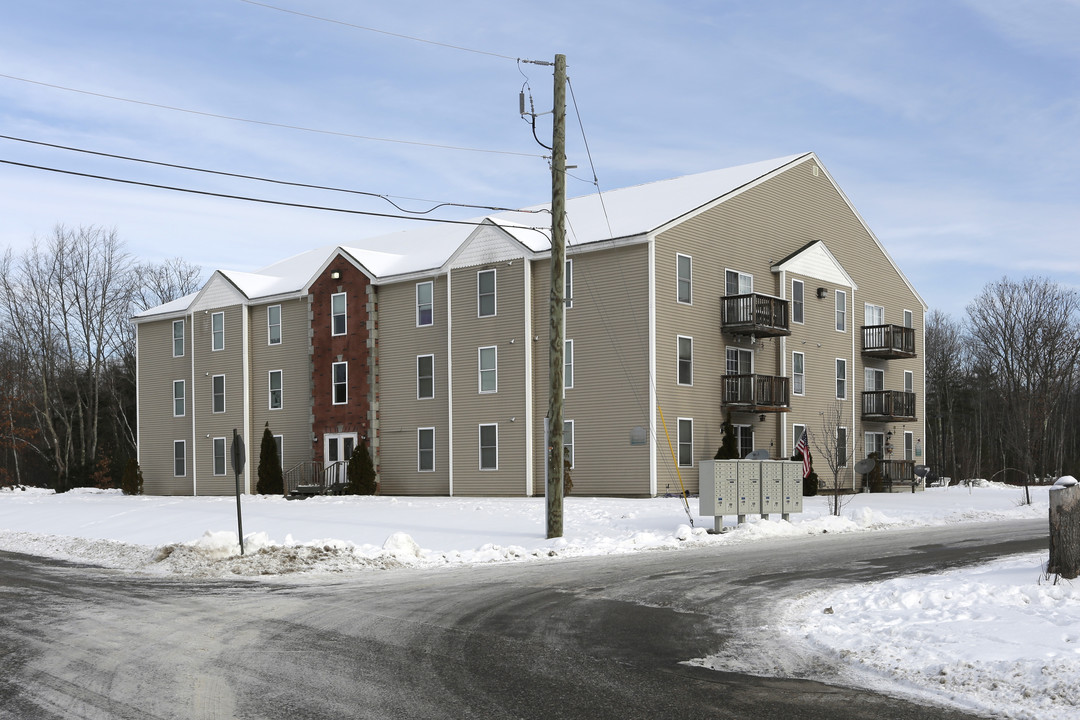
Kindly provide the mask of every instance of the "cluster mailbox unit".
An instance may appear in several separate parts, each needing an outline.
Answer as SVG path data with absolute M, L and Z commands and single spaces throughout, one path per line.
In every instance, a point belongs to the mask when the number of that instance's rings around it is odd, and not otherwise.
M 760 514 L 765 520 L 773 513 L 781 513 L 783 519 L 788 521 L 790 513 L 802 512 L 803 499 L 802 486 L 802 463 L 798 461 L 776 460 L 702 460 L 699 464 L 699 515 L 714 517 L 714 531 L 721 531 L 723 515 L 737 515 L 739 523 L 743 523 L 747 514 Z

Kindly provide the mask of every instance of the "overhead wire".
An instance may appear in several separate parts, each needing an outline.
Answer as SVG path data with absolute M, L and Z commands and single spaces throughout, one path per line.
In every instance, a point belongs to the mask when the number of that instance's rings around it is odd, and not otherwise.
M 401 212 L 420 215 L 429 213 L 441 207 L 456 207 L 495 211 L 538 213 L 543 211 L 453 202 L 442 202 L 408 198 L 416 202 L 428 202 L 436 204 L 426 210 L 411 210 L 398 205 L 389 195 L 373 192 L 296 182 L 197 167 L 103 152 L 0 134 L 0 139 L 3 139 L 73 152 L 195 172 L 302 188 L 353 194 L 382 199 L 388 202 Z
M 117 101 L 200 116 L 277 128 L 348 138 L 460 151 L 537 158 L 544 157 L 533 153 L 478 148 L 374 136 L 281 123 L 208 112 L 101 93 L 0 73 L 0 77 L 21 82 Z

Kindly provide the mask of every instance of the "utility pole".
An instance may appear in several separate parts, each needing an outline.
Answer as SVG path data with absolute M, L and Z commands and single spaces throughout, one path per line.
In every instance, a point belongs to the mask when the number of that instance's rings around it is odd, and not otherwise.
M 565 151 L 566 65 L 565 54 L 555 54 L 552 158 L 551 164 L 552 182 L 552 201 L 551 205 L 552 223 L 551 260 L 549 377 L 550 381 L 548 419 L 548 467 L 546 493 L 546 520 L 547 538 L 563 537 L 563 508 L 564 442 L 563 433 L 564 361 L 565 203 L 566 196 L 565 183 L 566 159 Z

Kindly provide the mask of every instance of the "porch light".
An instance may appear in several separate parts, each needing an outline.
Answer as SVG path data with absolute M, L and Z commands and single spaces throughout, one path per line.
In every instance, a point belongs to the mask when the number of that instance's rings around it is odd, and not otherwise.
M 340 279 L 341 275 L 339 271 L 335 270 L 333 270 L 330 274 L 331 279 L 336 280 Z
M 826 297 L 828 292 L 827 288 L 823 287 L 818 287 L 816 290 L 816 294 L 817 298 L 822 299 Z

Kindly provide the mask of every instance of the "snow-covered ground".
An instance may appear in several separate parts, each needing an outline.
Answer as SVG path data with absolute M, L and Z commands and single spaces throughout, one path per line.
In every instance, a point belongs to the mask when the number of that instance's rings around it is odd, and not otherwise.
M 624 553 L 749 542 L 761 539 L 1010 519 L 1046 519 L 1048 510 L 1048 488 L 1033 488 L 1033 505 L 1022 505 L 1020 489 L 993 484 L 972 487 L 935 488 L 915 494 L 852 496 L 839 518 L 829 516 L 825 498 L 806 498 L 804 512 L 787 521 L 750 518 L 750 522 L 717 535 L 707 534 L 713 519 L 698 517 L 696 498 L 689 503 L 693 526 L 679 498 L 633 499 L 567 498 L 563 539 L 545 540 L 545 506 L 543 498 L 490 499 L 361 497 L 327 497 L 294 502 L 275 497 L 243 497 L 245 556 L 239 556 L 235 498 L 128 497 L 113 491 L 78 490 L 61 495 L 39 490 L 0 490 L 0 549 L 145 572 L 212 577 L 361 571 L 404 566 L 433 566 Z M 1043 552 L 943 574 L 899 579 L 813 594 L 788 610 L 782 631 L 796 641 L 843 660 L 853 683 L 947 700 L 974 711 L 1010 717 L 1055 720 L 1080 717 L 1080 584 L 1045 577 Z

